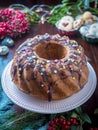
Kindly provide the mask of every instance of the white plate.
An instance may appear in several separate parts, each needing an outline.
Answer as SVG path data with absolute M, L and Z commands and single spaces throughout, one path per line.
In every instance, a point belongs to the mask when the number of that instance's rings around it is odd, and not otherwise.
M 13 102 L 21 107 L 34 112 L 45 113 L 59 113 L 68 111 L 73 109 L 81 105 L 87 101 L 92 95 L 94 92 L 96 87 L 96 83 L 97 81 L 95 72 L 90 64 L 88 63 L 89 70 L 90 72 L 88 82 L 81 91 L 77 92 L 77 93 L 72 95 L 72 96 L 62 100 L 52 101 L 50 102 L 45 100 L 41 100 L 30 96 L 20 91 L 17 87 L 12 81 L 10 74 L 10 72 L 12 61 L 9 63 L 8 64 L 4 70 L 3 74 L 2 75 L 2 81 L 1 79 L 3 89 L 6 94 Z

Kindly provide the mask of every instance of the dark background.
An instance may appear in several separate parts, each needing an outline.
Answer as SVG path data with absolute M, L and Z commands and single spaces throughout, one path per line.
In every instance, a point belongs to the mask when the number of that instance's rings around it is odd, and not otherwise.
M 2 6 L 6 7 L 4 6 L 9 6 L 11 4 L 15 4 L 18 3 L 16 4 L 20 3 L 18 4 L 23 4 L 29 7 L 30 7 L 36 4 L 42 4 L 55 5 L 61 3 L 61 0 L 0 0 L 0 6 L 4 7 Z

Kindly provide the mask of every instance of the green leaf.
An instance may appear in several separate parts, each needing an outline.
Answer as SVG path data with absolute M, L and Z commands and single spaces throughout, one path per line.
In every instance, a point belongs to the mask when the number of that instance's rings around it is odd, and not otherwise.
M 71 126 L 71 130 L 77 130 L 77 127 L 75 126 Z
M 77 113 L 73 112 L 72 111 L 71 117 L 76 118 L 78 117 Z
M 85 113 L 82 113 L 81 117 L 83 121 L 91 124 L 91 120 L 89 116 Z
M 75 110 L 77 113 L 81 115 L 82 114 L 82 110 L 81 107 L 77 107 Z
M 95 108 L 94 114 L 98 114 L 98 107 L 96 110 Z
M 56 114 L 50 114 L 50 118 L 49 116 L 50 120 L 53 120 L 56 116 Z
M 83 130 L 82 126 L 77 126 L 77 129 L 75 130 Z
M 83 130 L 82 126 L 80 125 L 78 126 L 71 126 L 71 130 Z

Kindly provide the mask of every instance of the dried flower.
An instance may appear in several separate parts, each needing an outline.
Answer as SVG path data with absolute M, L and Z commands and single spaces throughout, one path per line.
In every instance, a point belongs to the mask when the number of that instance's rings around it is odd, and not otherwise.
M 7 8 L 6 9 L 0 10 L 0 22 L 1 20 L 0 25 L 0 34 L 1 38 L 3 38 L 7 36 L 14 37 L 16 37 L 22 34 L 23 34 L 29 30 L 29 23 L 25 13 L 24 13 L 20 10 L 15 10 Z

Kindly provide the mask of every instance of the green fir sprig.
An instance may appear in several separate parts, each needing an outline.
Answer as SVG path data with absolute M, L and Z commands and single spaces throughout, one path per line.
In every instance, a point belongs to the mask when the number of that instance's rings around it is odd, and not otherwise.
M 15 130 L 22 130 L 26 128 L 27 126 L 30 130 L 30 128 L 33 129 L 37 129 L 43 125 L 47 122 L 47 119 L 45 114 L 41 114 L 28 111 L 25 112 L 20 115 L 16 115 L 18 114 L 13 112 L 6 113 L 8 114 L 2 116 L 1 119 L 7 119 L 7 121 L 0 126 L 0 130 L 12 130 L 10 129 Z
M 79 106 L 79 108 L 77 108 L 71 111 L 62 113 L 54 114 L 44 114 L 36 113 L 28 111 L 27 111 L 21 114 L 20 115 L 14 112 L 10 112 L 0 117 L 0 120 L 3 120 L 1 119 L 5 120 L 3 124 L 1 125 L 0 126 L 0 130 L 26 130 L 26 128 L 29 128 L 29 130 L 36 130 L 43 126 L 44 126 L 44 125 L 49 123 L 49 121 L 54 120 L 56 118 L 62 117 L 67 120 L 70 120 L 70 118 L 74 118 L 78 120 L 79 121 L 78 130 L 82 130 L 84 123 L 91 123 L 91 121 L 89 117 L 85 112 L 84 114 L 82 110 Z M 75 127 L 73 126 L 72 126 L 73 128 Z M 59 128 L 58 130 L 60 130 Z
M 85 5 L 84 0 L 76 0 L 75 2 L 70 0 L 62 0 L 61 3 L 61 4 L 54 6 L 53 9 L 52 8 L 50 15 L 51 13 L 51 16 L 46 18 L 49 23 L 54 24 L 64 16 L 69 15 L 74 17 L 75 19 L 75 17 L 84 13 L 85 10 L 86 12 L 85 7 Z M 98 15 L 98 8 L 97 10 L 95 6 L 91 7 L 93 6 L 91 6 L 87 9 L 93 13 L 91 14 Z M 90 1 L 90 5 L 92 2 L 95 2 L 95 0 L 91 0 L 93 1 Z M 97 4 L 96 2 L 95 4 Z
M 51 14 L 51 17 L 47 17 L 47 21 L 52 24 L 54 24 L 60 19 L 64 16 L 67 15 L 73 16 L 74 17 L 78 15 L 79 14 L 83 13 L 82 7 L 83 8 L 84 7 L 84 3 L 83 0 L 82 1 L 78 0 L 76 1 L 78 2 L 73 2 L 69 0 L 62 0 L 62 3 L 58 5 L 54 6 L 54 7 L 51 12 L 52 16 Z

